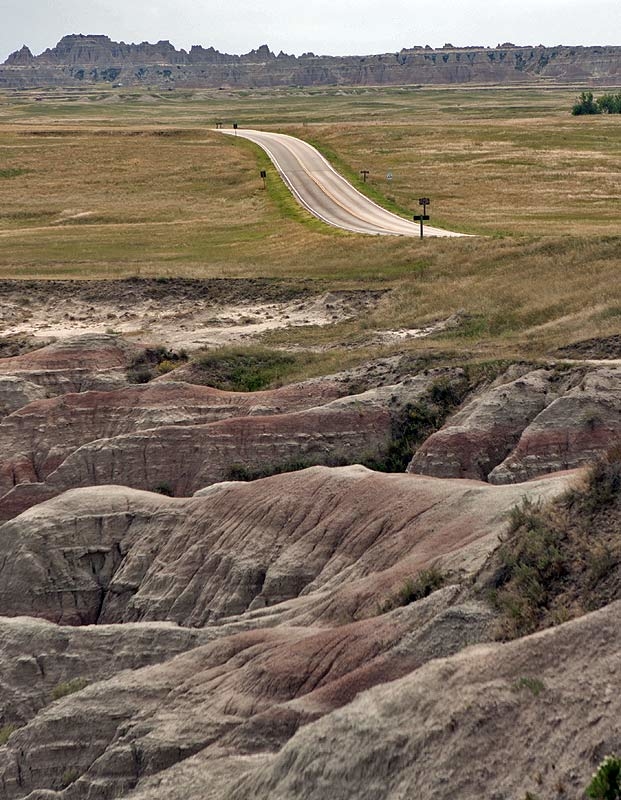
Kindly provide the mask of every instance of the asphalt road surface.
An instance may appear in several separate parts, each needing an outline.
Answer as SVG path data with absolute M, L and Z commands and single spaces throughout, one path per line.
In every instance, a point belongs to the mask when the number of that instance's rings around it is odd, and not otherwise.
M 376 235 L 420 236 L 420 223 L 407 220 L 386 210 L 363 195 L 339 174 L 315 148 L 303 141 L 289 135 L 251 130 L 226 130 L 222 133 L 240 136 L 257 144 L 267 153 L 283 180 L 300 204 L 315 216 L 328 224 L 354 232 Z M 424 224 L 424 235 L 446 237 L 463 235 Z M 422 213 L 422 207 L 417 206 L 416 213 Z

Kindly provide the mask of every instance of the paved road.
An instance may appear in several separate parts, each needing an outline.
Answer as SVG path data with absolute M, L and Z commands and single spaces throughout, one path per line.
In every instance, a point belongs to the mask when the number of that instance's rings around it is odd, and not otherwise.
M 353 232 L 378 235 L 420 236 L 420 224 L 403 218 L 384 209 L 363 195 L 341 176 L 317 150 L 305 142 L 289 135 L 251 130 L 237 130 L 237 135 L 252 141 L 264 149 L 276 167 L 285 183 L 301 205 L 324 222 Z M 425 236 L 460 236 L 460 234 L 425 225 Z M 221 131 L 234 136 L 234 131 Z M 417 205 L 416 214 L 422 210 Z

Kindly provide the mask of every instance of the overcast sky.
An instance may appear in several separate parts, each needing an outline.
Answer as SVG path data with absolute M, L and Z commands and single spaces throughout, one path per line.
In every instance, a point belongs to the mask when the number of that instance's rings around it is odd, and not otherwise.
M 0 63 L 13 51 L 27 44 L 35 55 L 54 45 L 63 35 L 71 33 L 105 34 L 118 41 L 133 42 L 169 40 L 178 48 L 188 49 L 192 44 L 214 47 L 222 52 L 243 53 L 266 43 L 277 53 L 281 50 L 298 55 L 309 50 L 317 54 L 366 54 L 397 51 L 404 47 L 429 44 L 435 48 L 449 42 L 457 46 L 474 45 L 494 46 L 505 42 L 528 45 L 586 44 L 621 45 L 621 0 L 426 0 L 262 0 L 124 0 L 0 0 Z

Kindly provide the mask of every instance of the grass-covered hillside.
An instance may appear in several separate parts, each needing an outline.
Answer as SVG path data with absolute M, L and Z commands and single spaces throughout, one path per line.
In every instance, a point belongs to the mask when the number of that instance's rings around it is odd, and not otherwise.
M 385 301 L 365 319 L 326 330 L 307 328 L 292 340 L 287 332 L 272 337 L 272 344 L 323 346 L 332 342 L 359 343 L 368 329 L 412 328 L 457 314 L 460 323 L 430 347 L 443 353 L 537 357 L 574 340 L 620 332 L 621 302 L 618 275 L 621 262 L 621 116 L 573 117 L 570 112 L 577 90 L 556 88 L 481 89 L 459 88 L 429 90 L 406 88 L 331 90 L 144 92 L 107 88 L 85 93 L 56 90 L 0 94 L 0 276 L 6 278 L 115 278 L 124 276 L 265 277 L 280 281 L 313 280 L 318 287 L 390 288 Z M 248 143 L 213 131 L 216 121 L 287 132 L 309 140 L 325 152 L 350 179 L 382 203 L 407 215 L 418 211 L 417 197 L 430 196 L 432 223 L 476 235 L 458 240 L 423 240 L 353 235 L 326 227 L 298 208 L 261 152 Z M 258 173 L 265 167 L 268 172 L 266 191 Z M 368 183 L 361 184 L 360 169 L 370 170 Z

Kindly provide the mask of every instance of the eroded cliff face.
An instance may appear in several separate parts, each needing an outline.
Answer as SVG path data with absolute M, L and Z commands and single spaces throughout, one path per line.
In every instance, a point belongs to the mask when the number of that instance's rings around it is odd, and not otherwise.
M 266 44 L 241 56 L 221 53 L 211 47 L 194 46 L 188 51 L 175 49 L 170 42 L 132 44 L 118 43 L 99 35 L 68 35 L 54 47 L 35 57 L 26 45 L 10 55 L 0 70 L 0 87 L 71 86 L 106 82 L 127 85 L 160 85 L 186 87 L 236 87 L 243 88 L 279 86 L 344 85 L 381 85 L 487 83 L 510 84 L 545 79 L 558 82 L 587 82 L 592 85 L 618 85 L 621 75 L 621 47 L 558 47 L 502 45 L 496 48 L 412 47 L 394 53 L 339 57 L 307 53 L 298 57 L 284 53 L 274 54 Z

